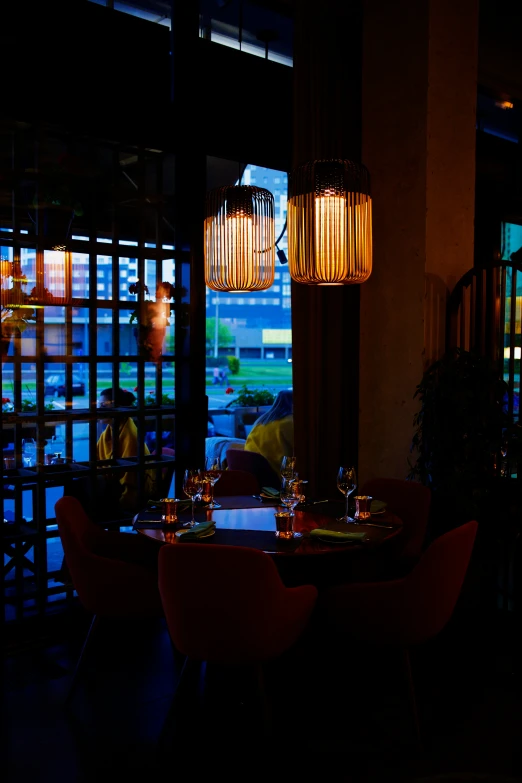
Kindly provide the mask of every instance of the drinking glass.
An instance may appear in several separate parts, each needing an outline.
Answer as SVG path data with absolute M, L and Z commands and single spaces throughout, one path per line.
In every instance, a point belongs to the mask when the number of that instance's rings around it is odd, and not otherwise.
M 280 471 L 281 483 L 281 487 L 282 489 L 284 479 L 292 479 L 297 477 L 296 468 L 296 458 L 293 456 L 283 456 L 281 463 Z
M 200 469 L 186 469 L 184 475 L 183 486 L 183 490 L 186 495 L 191 498 L 192 519 L 188 526 L 192 527 L 196 524 L 195 519 L 195 498 L 202 492 L 203 486 L 203 476 Z
M 296 505 L 304 500 L 303 488 L 302 484 L 305 483 L 296 479 L 282 477 L 282 483 L 280 497 L 282 504 L 286 506 L 292 515 L 294 514 L 294 510 Z
M 215 485 L 222 475 L 223 469 L 222 461 L 218 458 L 214 457 L 207 457 L 205 460 L 205 469 L 203 479 L 204 481 L 209 483 L 210 487 L 210 501 L 207 506 L 207 508 L 214 509 L 221 508 L 221 504 L 217 503 L 214 499 L 214 489 Z
M 355 490 L 357 486 L 357 481 L 355 467 L 353 466 L 340 466 L 337 477 L 337 487 L 346 497 L 346 506 L 345 515 L 339 518 L 338 521 L 343 521 L 347 523 L 353 523 L 356 521 L 351 517 L 349 515 L 349 497 Z

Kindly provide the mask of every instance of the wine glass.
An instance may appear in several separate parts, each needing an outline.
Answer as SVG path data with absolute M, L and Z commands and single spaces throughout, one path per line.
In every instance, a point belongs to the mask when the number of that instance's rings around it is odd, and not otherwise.
M 183 490 L 186 495 L 191 498 L 192 519 L 188 526 L 192 527 L 196 524 L 195 519 L 195 498 L 202 492 L 203 486 L 203 476 L 200 469 L 186 469 L 184 475 L 183 486 Z
M 304 482 L 293 478 L 282 477 L 282 482 L 280 496 L 281 501 L 290 511 L 293 516 L 296 505 L 304 500 L 303 487 Z
M 339 518 L 338 521 L 343 521 L 347 523 L 353 523 L 356 521 L 351 517 L 349 515 L 349 497 L 355 490 L 357 486 L 357 481 L 355 467 L 353 466 L 340 466 L 337 477 L 337 487 L 346 497 L 346 508 L 345 515 Z
M 205 462 L 205 469 L 203 478 L 204 482 L 208 482 L 210 486 L 210 501 L 207 506 L 207 508 L 214 509 L 221 508 L 221 504 L 217 503 L 214 499 L 214 489 L 215 485 L 222 475 L 223 469 L 222 461 L 217 457 L 206 457 Z
M 296 468 L 296 460 L 295 456 L 283 456 L 281 463 L 280 471 L 281 483 L 282 488 L 284 478 L 285 479 L 292 479 L 297 477 Z

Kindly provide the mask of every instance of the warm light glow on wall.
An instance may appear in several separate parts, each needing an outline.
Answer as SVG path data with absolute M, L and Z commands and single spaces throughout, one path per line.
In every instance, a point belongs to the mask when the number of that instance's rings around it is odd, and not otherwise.
M 306 164 L 293 172 L 289 181 L 288 220 L 288 243 L 289 269 L 291 276 L 296 282 L 320 285 L 339 285 L 361 283 L 368 279 L 372 270 L 372 206 L 369 176 L 366 168 L 350 161 L 333 159 Z
M 241 292 L 267 289 L 273 284 L 276 252 L 275 241 L 274 196 L 267 190 L 251 186 L 228 186 L 211 191 L 207 196 L 204 232 L 205 254 L 205 284 L 214 291 Z
M 513 102 L 506 100 L 500 100 L 495 102 L 495 106 L 502 109 L 507 110 L 515 108 Z

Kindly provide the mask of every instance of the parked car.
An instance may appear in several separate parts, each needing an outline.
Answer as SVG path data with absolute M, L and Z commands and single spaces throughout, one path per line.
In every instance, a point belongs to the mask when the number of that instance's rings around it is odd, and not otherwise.
M 66 396 L 66 378 L 64 373 L 48 376 L 44 383 L 44 396 L 50 395 L 55 397 Z M 78 396 L 85 395 L 85 384 L 77 374 L 73 374 L 72 379 L 72 392 L 73 396 Z

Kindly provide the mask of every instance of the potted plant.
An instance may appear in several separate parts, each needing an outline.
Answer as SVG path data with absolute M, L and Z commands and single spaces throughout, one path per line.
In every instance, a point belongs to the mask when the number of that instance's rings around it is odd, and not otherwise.
M 414 418 L 415 429 L 411 446 L 415 459 L 410 462 L 409 478 L 420 482 L 432 489 L 432 516 L 435 524 L 447 528 L 468 520 L 486 517 L 495 493 L 495 479 L 498 472 L 498 460 L 507 426 L 506 403 L 508 390 L 497 365 L 486 357 L 460 349 L 453 349 L 426 369 L 414 395 L 420 401 L 420 407 Z
M 166 393 L 162 393 L 160 405 L 165 406 L 173 407 L 175 405 L 175 401 L 174 397 Z M 152 391 L 145 396 L 144 401 L 146 406 L 152 407 L 157 405 L 156 400 L 156 394 Z
M 269 409 L 275 399 L 275 395 L 266 388 L 250 390 L 245 383 L 243 384 L 236 397 L 228 403 L 225 407 L 234 407 L 234 437 L 241 438 L 246 438 L 249 430 L 262 413 Z M 228 387 L 225 391 L 226 394 L 234 394 L 234 388 Z
M 226 407 L 233 407 L 271 406 L 275 399 L 275 395 L 266 388 L 250 390 L 245 383 L 244 383 L 234 399 L 229 402 Z M 228 387 L 225 392 L 227 395 L 235 393 L 233 388 Z

